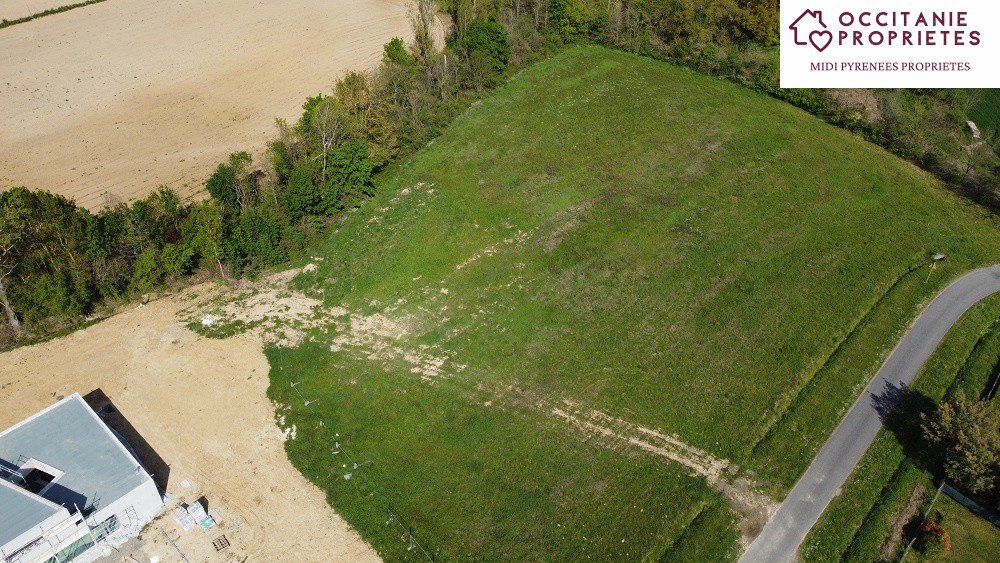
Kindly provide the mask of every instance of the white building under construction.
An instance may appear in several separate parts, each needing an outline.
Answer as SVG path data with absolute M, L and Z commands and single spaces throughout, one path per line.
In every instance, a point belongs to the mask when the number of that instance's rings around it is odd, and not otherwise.
M 101 556 L 112 545 L 117 545 L 138 534 L 144 524 L 162 511 L 163 501 L 154 481 L 122 439 L 107 426 L 77 393 L 0 433 L 0 563 L 87 563 Z

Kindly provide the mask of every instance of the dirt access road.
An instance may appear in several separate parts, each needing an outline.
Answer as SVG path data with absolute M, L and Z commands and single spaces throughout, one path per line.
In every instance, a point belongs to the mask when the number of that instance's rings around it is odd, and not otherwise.
M 274 117 L 296 119 L 307 96 L 330 91 L 334 82 L 347 71 L 373 67 L 380 59 L 383 45 L 396 35 L 410 41 L 409 0 L 301 0 L 236 2 L 213 0 L 112 0 L 0 29 L 0 190 L 22 185 L 66 195 L 94 211 L 108 203 L 138 199 L 165 184 L 186 196 L 200 192 L 209 173 L 234 150 L 261 151 L 274 133 Z M 11 8 L 13 1 L 0 0 L 0 8 Z
M 133 546 L 109 559 L 116 563 L 131 552 L 136 562 L 147 563 L 156 554 L 164 563 L 182 560 L 164 537 L 164 531 L 189 561 L 227 563 L 233 561 L 378 561 L 378 556 L 326 503 L 324 493 L 307 481 L 289 462 L 282 446 L 289 436 L 276 425 L 275 408 L 266 397 L 269 367 L 259 334 L 245 334 L 223 340 L 204 338 L 187 329 L 179 311 L 198 317 L 207 306 L 198 303 L 219 292 L 216 286 L 204 284 L 138 308 L 133 308 L 61 339 L 0 353 L 0 428 L 5 428 L 54 402 L 58 396 L 101 390 L 169 468 L 167 490 L 176 502 L 191 502 L 204 495 L 221 524 L 208 532 L 198 528 L 185 532 L 166 514 L 143 533 L 144 547 Z M 255 293 L 256 301 L 248 300 L 243 315 L 308 314 L 314 304 L 285 289 L 282 282 Z M 217 554 L 210 542 L 225 533 L 232 546 Z M 234 308 L 233 299 L 226 299 L 227 307 Z

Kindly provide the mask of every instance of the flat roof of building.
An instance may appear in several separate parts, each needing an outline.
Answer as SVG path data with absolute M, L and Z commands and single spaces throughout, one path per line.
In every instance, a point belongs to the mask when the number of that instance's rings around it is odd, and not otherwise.
M 150 478 L 140 464 L 83 399 L 79 394 L 74 394 L 0 433 L 0 463 L 12 469 L 23 467 L 31 458 L 55 469 L 60 474 L 38 494 L 47 501 L 66 508 L 73 513 L 77 507 L 82 511 L 107 505 L 133 490 Z M 8 503 L 0 500 L 0 523 L 16 516 L 14 509 L 8 510 Z M 41 513 L 18 504 L 24 515 Z
M 0 478 L 0 546 L 4 545 L 33 527 L 65 509 L 4 480 Z

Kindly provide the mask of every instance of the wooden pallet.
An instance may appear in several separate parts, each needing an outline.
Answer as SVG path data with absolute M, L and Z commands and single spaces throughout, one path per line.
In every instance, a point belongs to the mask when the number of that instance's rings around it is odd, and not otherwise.
M 230 547 L 230 543 L 226 536 L 222 535 L 211 542 L 216 551 L 218 552 Z

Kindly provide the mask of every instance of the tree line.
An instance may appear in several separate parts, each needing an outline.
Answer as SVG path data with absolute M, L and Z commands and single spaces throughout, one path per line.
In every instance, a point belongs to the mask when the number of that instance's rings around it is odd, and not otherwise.
M 57 195 L 20 188 L 0 194 L 0 305 L 8 321 L 0 329 L 0 344 L 74 324 L 101 309 L 168 284 L 186 283 L 196 271 L 232 280 L 286 260 L 300 253 L 334 221 L 375 193 L 375 174 L 434 139 L 453 118 L 519 68 L 569 43 L 596 42 L 689 66 L 796 104 L 834 123 L 851 128 L 945 178 L 986 204 L 1000 209 L 997 193 L 1000 163 L 996 133 L 984 130 L 981 141 L 972 142 L 960 127 L 972 98 L 959 91 L 927 90 L 866 91 L 852 98 L 842 92 L 778 88 L 778 4 L 776 0 L 443 0 L 418 0 L 412 19 L 414 40 L 408 45 L 397 37 L 384 46 L 381 64 L 369 72 L 350 72 L 336 82 L 331 93 L 308 98 L 297 122 L 277 121 L 277 135 L 258 162 L 247 152 L 232 153 L 205 182 L 209 199 L 185 204 L 167 187 L 132 205 L 119 204 L 94 214 Z M 433 43 L 436 9 L 446 10 L 454 24 L 442 49 Z
M 347 95 L 309 97 L 301 117 L 295 124 L 279 123 L 281 136 L 269 144 L 267 155 L 270 161 L 257 166 L 248 152 L 236 152 L 219 165 L 205 183 L 209 198 L 186 204 L 167 186 L 131 205 L 119 204 L 93 213 L 60 195 L 18 187 L 0 194 L 0 303 L 7 321 L 0 333 L 0 344 L 29 335 L 39 335 L 78 322 L 103 305 L 113 305 L 150 292 L 166 284 L 184 283 L 194 271 L 213 272 L 227 281 L 285 261 L 298 253 L 335 218 L 373 194 L 376 163 L 389 157 L 369 149 L 360 119 L 375 115 L 370 104 L 353 98 L 357 105 L 346 109 Z M 365 88 L 363 75 L 351 75 L 337 85 L 356 94 Z
M 219 165 L 205 183 L 208 199 L 185 203 L 167 186 L 130 205 L 120 203 L 93 213 L 60 195 L 19 187 L 0 193 L 0 304 L 5 322 L 0 322 L 0 346 L 75 325 L 104 310 L 168 285 L 186 284 L 198 273 L 233 280 L 289 260 L 317 240 L 332 223 L 375 193 L 375 174 L 393 161 L 428 143 L 458 113 L 498 82 L 507 65 L 511 49 L 505 29 L 495 18 L 472 22 L 461 39 L 450 43 L 445 51 L 435 48 L 432 37 L 436 9 L 430 0 L 420 0 L 413 21 L 415 39 L 409 46 L 397 37 L 384 46 L 382 63 L 371 72 L 350 72 L 337 81 L 331 93 L 307 98 L 297 122 L 277 121 L 277 134 L 258 163 L 249 152 L 235 152 Z

